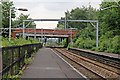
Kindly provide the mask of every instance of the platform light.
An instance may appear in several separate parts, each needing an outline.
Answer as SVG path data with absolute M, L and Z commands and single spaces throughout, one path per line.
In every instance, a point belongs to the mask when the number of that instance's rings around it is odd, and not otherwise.
M 10 6 L 9 14 L 10 12 L 9 19 L 9 42 L 11 39 L 11 21 L 12 19 L 11 14 L 12 10 Z M 24 11 L 28 11 L 28 9 L 20 8 L 16 9 L 15 7 L 15 10 Z

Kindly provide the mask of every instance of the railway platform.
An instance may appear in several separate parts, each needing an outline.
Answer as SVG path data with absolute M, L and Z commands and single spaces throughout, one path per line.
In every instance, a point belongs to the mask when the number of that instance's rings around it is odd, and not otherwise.
M 75 48 L 72 48 L 72 49 L 81 51 L 86 52 L 90 52 L 88 53 L 94 54 L 101 55 L 113 58 L 120 59 L 120 54 L 107 53 L 103 52 L 99 52 L 88 50 Z
M 40 80 L 44 80 L 44 78 L 49 80 L 53 79 L 56 80 L 58 79 L 59 80 L 59 79 L 64 80 L 86 80 L 84 75 L 83 75 L 77 71 L 72 66 L 66 62 L 56 54 L 49 48 L 43 48 L 39 50 L 36 54 L 32 62 L 25 70 L 21 76 L 21 79 L 24 80 L 28 79 L 29 80 L 37 80 L 35 79 L 39 80 L 42 79 Z

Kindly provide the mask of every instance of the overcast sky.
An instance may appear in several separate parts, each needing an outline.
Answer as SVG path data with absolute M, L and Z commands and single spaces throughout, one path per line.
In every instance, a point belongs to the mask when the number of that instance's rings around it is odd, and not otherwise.
M 24 14 L 30 14 L 30 17 L 34 19 L 43 19 L 47 18 L 48 20 L 48 18 L 52 19 L 53 18 L 60 19 L 60 18 L 65 16 L 64 13 L 65 11 L 73 9 L 77 7 L 81 7 L 83 6 L 88 7 L 90 3 L 94 8 L 98 8 L 97 9 L 99 8 L 99 4 L 101 3 L 101 0 L 11 0 L 13 1 L 16 8 L 26 8 L 30 11 L 26 12 L 25 11 Z M 52 29 L 56 27 L 56 24 L 59 22 L 34 22 L 37 24 L 37 28 L 39 28 Z M 22 14 L 23 12 L 17 11 L 16 15 L 17 14 L 18 16 L 21 12 Z

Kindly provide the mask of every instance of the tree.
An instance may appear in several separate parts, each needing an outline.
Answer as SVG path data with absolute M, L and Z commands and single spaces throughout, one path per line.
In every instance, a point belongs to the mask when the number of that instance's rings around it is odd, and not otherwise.
M 98 11 L 90 6 L 88 7 L 90 8 L 87 8 L 83 6 L 82 8 L 78 8 L 78 7 L 74 9 L 73 9 L 69 12 L 70 11 L 65 12 L 65 13 L 67 17 L 67 19 L 74 20 L 90 20 L 88 19 L 94 20 L 99 18 L 97 17 Z M 75 28 L 82 29 L 88 26 L 86 23 L 74 22 L 67 22 L 67 28 Z M 61 25 L 64 25 L 64 22 L 59 22 L 58 24 L 59 28 Z M 64 17 L 60 19 L 66 19 Z M 90 23 L 89 26 L 91 26 Z
M 99 26 L 100 32 L 99 30 L 100 34 L 99 41 L 99 46 L 98 50 L 101 51 L 111 52 L 116 53 L 120 53 L 120 48 L 118 48 L 120 44 L 119 40 L 120 42 L 120 8 L 118 7 L 111 7 L 114 6 L 119 6 L 120 4 L 120 0 L 118 3 L 114 2 L 102 2 L 100 6 L 100 9 L 104 9 L 99 11 L 99 16 L 100 28 Z
M 5 0 L 7 1 L 2 1 L 2 27 L 5 28 L 9 28 L 9 24 L 10 14 L 10 8 L 11 10 L 11 18 L 15 18 L 15 8 L 13 2 L 12 2 L 8 0 L 9 1 Z M 8 36 L 8 32 L 9 30 L 8 29 L 6 30 L 7 29 L 3 30 L 2 34 L 5 38 L 5 35 L 7 37 Z M 11 22 L 13 22 L 12 19 Z
M 14 18 L 15 18 L 15 8 L 13 2 L 7 1 L 4 2 L 3 0 L 2 5 L 2 24 L 3 28 L 8 28 L 9 27 L 9 23 L 10 11 L 10 7 L 11 9 L 11 17 Z
M 57 28 L 65 29 L 64 28 L 65 23 L 60 21 L 59 21 L 57 25 Z M 65 18 L 61 17 L 61 20 L 65 20 Z
M 102 4 L 100 6 L 101 9 L 103 9 L 107 7 L 111 7 L 111 8 L 110 8 L 100 11 L 99 18 L 100 23 L 101 25 L 100 24 L 101 34 L 103 34 L 107 31 L 113 31 L 113 35 L 120 35 L 120 8 L 116 7 L 112 7 L 110 6 L 117 6 L 119 5 L 115 3 L 117 2 L 102 2 Z M 120 5 L 120 0 L 119 3 Z
M 19 16 L 16 20 L 14 20 L 14 26 L 15 28 L 18 28 L 23 26 L 23 20 L 33 19 L 32 18 L 29 18 L 29 15 L 25 15 L 21 13 Z M 33 28 L 34 26 L 32 25 L 34 22 L 25 22 L 25 25 L 28 25 L 27 28 Z M 29 24 L 29 25 L 28 25 Z

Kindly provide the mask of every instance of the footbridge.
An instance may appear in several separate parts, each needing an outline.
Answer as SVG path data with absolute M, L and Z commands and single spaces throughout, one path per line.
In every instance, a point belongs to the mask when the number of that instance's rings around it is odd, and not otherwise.
M 67 40 L 67 46 L 70 41 L 71 36 L 73 38 L 77 32 L 76 30 L 71 30 L 73 29 L 66 30 L 52 29 L 37 29 L 27 28 L 25 29 L 24 30 L 24 35 L 27 39 L 28 37 L 41 38 L 45 37 L 48 38 L 62 38 L 62 39 L 66 38 Z M 16 30 L 12 31 L 12 37 L 15 38 L 18 36 L 23 35 L 23 29 L 14 29 Z

